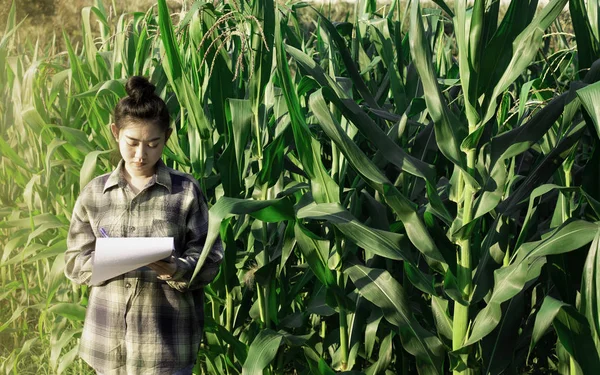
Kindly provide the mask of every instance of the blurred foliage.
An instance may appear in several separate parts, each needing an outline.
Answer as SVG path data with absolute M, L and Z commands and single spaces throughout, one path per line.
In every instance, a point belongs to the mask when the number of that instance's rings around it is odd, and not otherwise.
M 24 20 L 20 35 L 27 36 L 30 43 L 35 43 L 38 38 L 41 44 L 51 43 L 52 37 L 56 33 L 58 47 L 64 50 L 63 41 L 60 36 L 63 29 L 74 45 L 81 41 L 82 36 L 81 25 L 81 10 L 86 7 L 95 5 L 95 0 L 18 0 L 17 5 L 17 20 Z M 331 2 L 323 2 L 315 6 L 333 22 L 345 22 L 354 20 L 354 3 L 343 1 L 335 0 Z M 111 0 L 105 1 L 110 18 L 123 13 L 138 12 L 145 12 L 151 7 L 157 5 L 155 0 L 128 1 L 124 0 Z M 314 31 L 316 22 L 315 15 L 309 8 L 300 8 L 298 12 L 298 19 L 307 34 Z M 13 0 L 0 0 L 0 36 L 4 32 L 9 11 Z M 172 13 L 179 12 L 183 9 L 189 9 L 194 0 L 168 0 L 167 4 Z M 377 1 L 378 7 L 384 12 L 389 6 L 389 1 Z M 283 5 L 286 1 L 279 0 Z M 24 45 L 26 41 L 22 41 Z
M 23 40 L 17 44 L 35 43 L 39 40 L 40 44 L 44 45 L 52 42 L 52 36 L 55 34 L 59 49 L 64 49 L 64 42 L 61 36 L 63 29 L 74 45 L 82 40 L 81 11 L 84 7 L 95 6 L 95 0 L 17 0 L 17 20 L 24 20 L 21 30 L 20 35 L 27 36 L 28 40 Z M 155 0 L 128 1 L 124 0 L 111 0 L 105 1 L 110 18 L 115 18 L 122 13 L 139 12 L 145 12 L 157 4 Z M 0 35 L 4 32 L 9 11 L 13 0 L 0 0 Z M 172 12 L 178 12 L 187 4 L 192 4 L 193 0 L 168 0 L 167 4 Z

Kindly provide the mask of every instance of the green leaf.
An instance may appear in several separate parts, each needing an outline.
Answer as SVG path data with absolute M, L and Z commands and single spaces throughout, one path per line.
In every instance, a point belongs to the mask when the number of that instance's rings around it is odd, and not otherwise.
M 497 210 L 501 214 L 506 215 L 518 209 L 523 201 L 530 195 L 531 191 L 541 184 L 546 182 L 561 165 L 570 153 L 566 152 L 572 148 L 580 139 L 584 133 L 585 123 L 581 122 L 574 125 L 566 134 L 536 166 L 533 170 L 528 173 L 524 181 L 521 182 L 517 189 L 512 192 L 507 198 L 498 205 Z
M 55 138 L 51 142 L 48 146 L 46 153 L 45 164 L 46 173 L 45 184 L 46 186 L 50 186 L 50 182 L 52 169 L 52 162 L 51 162 L 53 154 L 56 152 L 58 148 L 67 143 L 66 141 Z
M 370 36 L 374 46 L 377 50 L 378 55 L 382 57 L 383 62 L 390 78 L 390 87 L 395 106 L 396 113 L 404 113 L 408 106 L 408 101 L 403 81 L 401 76 L 402 74 L 401 70 L 397 68 L 396 61 L 397 53 L 394 49 L 392 34 L 392 25 L 389 19 L 385 18 L 375 18 L 369 23 Z
M 447 13 L 450 18 L 454 18 L 454 14 L 451 9 L 445 2 L 444 0 L 432 0 L 433 2 L 439 6 Z
M 380 323 L 381 319 L 383 318 L 383 314 L 381 310 L 372 310 L 370 315 L 367 321 L 366 327 L 364 333 L 364 342 L 367 359 L 373 358 L 372 357 L 373 350 L 376 342 L 377 337 L 377 333 Z
M 495 37 L 485 48 L 489 53 L 484 54 L 484 60 L 481 66 L 485 69 L 481 71 L 482 85 L 480 93 L 485 92 L 485 101 L 481 123 L 486 124 L 495 114 L 498 103 L 497 97 L 501 95 L 522 73 L 536 56 L 545 31 L 563 10 L 568 0 L 551 0 L 533 20 L 529 21 L 529 17 L 535 14 L 535 10 L 528 6 L 527 2 L 511 2 L 520 4 L 521 10 L 512 9 L 505 25 L 504 21 Z M 519 31 L 519 26 L 515 27 L 514 23 L 526 26 L 516 37 L 512 34 Z
M 326 133 L 336 144 L 349 162 L 365 180 L 370 185 L 385 197 L 387 203 L 396 213 L 402 221 L 408 236 L 413 244 L 427 257 L 429 262 L 435 261 L 446 263 L 443 256 L 427 231 L 412 202 L 399 192 L 381 171 L 377 167 L 347 135 L 331 115 L 322 95 L 322 89 L 310 96 L 309 104 L 323 129 Z
M 260 220 L 268 222 L 278 222 L 284 220 L 294 220 L 293 207 L 291 201 L 287 198 L 283 198 L 271 200 L 257 200 L 249 199 L 245 200 L 236 198 L 222 197 L 209 210 L 208 228 L 207 235 L 203 249 L 191 279 L 193 280 L 199 272 L 203 265 L 212 247 L 219 236 L 221 223 L 225 219 L 234 215 L 249 214 L 254 216 Z
M 64 252 L 63 253 L 56 255 L 46 279 L 47 286 L 46 293 L 46 303 L 50 304 L 54 296 L 57 291 L 63 284 L 65 280 L 64 267 L 65 269 Z
M 544 136 L 555 122 L 562 114 L 568 99 L 574 96 L 573 92 L 569 92 L 554 99 L 523 125 L 493 138 L 490 143 L 490 148 L 483 147 L 480 153 L 480 164 L 485 165 L 489 172 L 484 181 L 482 195 L 475 201 L 475 212 L 474 219 L 480 217 L 496 208 L 503 197 L 506 183 L 507 173 L 506 160 L 523 153 L 528 150 Z
M 486 374 L 499 374 L 506 370 L 508 366 L 515 362 L 514 358 L 521 349 L 520 343 L 516 344 L 523 334 L 523 327 L 522 316 L 525 306 L 525 292 L 522 292 L 506 304 L 506 309 L 503 313 L 499 328 L 495 329 L 492 333 L 481 342 L 482 356 Z
M 600 137 L 600 81 L 595 83 L 587 86 L 577 90 L 577 95 L 581 101 L 584 108 L 591 118 L 594 124 L 598 137 Z
M 490 302 L 486 307 L 479 312 L 474 321 L 472 330 L 469 337 L 463 345 L 468 346 L 479 341 L 484 337 L 491 333 L 500 321 L 502 314 L 500 304 L 496 302 Z
M 434 295 L 432 297 L 432 301 L 431 305 L 433 317 L 434 317 L 437 330 L 438 333 L 443 336 L 450 341 L 452 340 L 452 334 L 453 328 L 452 319 L 449 313 L 448 304 L 450 303 L 446 300 L 441 298 Z
M 343 89 L 324 72 L 317 63 L 303 52 L 293 47 L 286 45 L 286 51 L 320 83 L 325 89 L 322 90 L 322 96 L 333 103 L 360 131 L 364 135 L 368 137 L 377 147 L 386 159 L 404 171 L 418 177 L 424 178 L 434 184 L 435 178 L 435 168 L 432 166 L 410 155 L 395 143 L 369 116 L 353 99 L 347 98 Z
M 433 295 L 437 294 L 433 287 L 433 280 L 418 269 L 408 246 L 404 241 L 405 236 L 391 232 L 370 228 L 361 223 L 339 204 L 331 203 L 318 204 L 312 203 L 301 208 L 297 213 L 297 218 L 309 218 L 319 220 L 325 220 L 335 225 L 346 237 L 359 246 L 376 254 L 385 258 L 396 260 L 405 260 L 404 267 L 409 279 L 413 285 L 429 294 Z
M 600 262 L 600 231 L 598 231 L 590 247 L 583 270 L 581 285 L 581 304 L 579 309 L 583 315 L 587 318 L 591 331 L 596 350 L 600 352 Z
M 45 259 L 47 258 L 56 256 L 63 253 L 67 250 L 66 239 L 62 239 L 32 257 L 27 259 L 23 264 L 28 264 L 32 263 L 41 259 Z
M 86 155 L 85 159 L 80 171 L 80 189 L 82 189 L 96 176 L 96 172 L 98 168 L 98 160 L 100 156 L 112 152 L 112 150 L 105 151 L 93 151 Z
M 77 359 L 79 352 L 79 346 L 77 345 L 64 355 L 61 358 L 60 363 L 58 367 L 57 372 L 59 375 L 65 372 L 68 367 Z
M 52 369 L 56 370 L 58 366 L 58 360 L 61 352 L 71 341 L 74 335 L 82 333 L 82 328 L 76 329 L 68 329 L 62 332 L 57 340 L 53 334 L 51 338 L 51 343 L 50 364 Z
M 471 335 L 464 345 L 468 346 L 478 341 L 494 330 L 501 318 L 500 304 L 516 296 L 524 287 L 526 283 L 539 277 L 546 256 L 569 252 L 577 249 L 592 241 L 598 230 L 598 225 L 580 220 L 575 220 L 566 223 L 559 227 L 543 240 L 525 243 L 515 251 L 514 262 L 507 266 L 497 269 L 494 273 L 494 288 L 487 306 L 481 310 L 475 319 Z
M 476 129 L 480 121 L 480 117 L 478 112 L 477 77 L 481 57 L 479 53 L 482 45 L 482 39 L 484 12 L 484 1 L 480 0 L 475 1 L 473 8 L 467 13 L 467 4 L 465 0 L 457 0 L 455 3 L 455 14 L 454 21 L 455 37 L 458 48 L 458 53 L 460 77 L 462 88 L 465 98 L 465 113 L 468 121 L 469 129 Z M 480 133 L 474 133 L 472 138 L 466 138 L 461 147 L 465 150 L 476 147 L 479 139 Z
M 231 98 L 227 100 L 229 104 L 228 108 L 231 120 L 231 129 L 230 134 L 233 138 L 235 146 L 235 153 L 238 169 L 242 174 L 243 168 L 244 154 L 250 133 L 252 120 L 252 114 L 251 101 L 244 99 L 235 99 Z M 240 180 L 242 179 L 242 175 L 240 175 Z
M 412 257 L 408 251 L 401 246 L 404 236 L 396 233 L 370 228 L 360 222 L 339 204 L 333 203 L 326 203 L 318 204 L 312 203 L 299 209 L 296 216 L 300 219 L 307 218 L 318 220 L 325 220 L 333 224 L 348 238 L 358 245 L 388 259 L 399 260 L 410 260 Z
M 188 137 L 190 144 L 190 161 L 195 172 L 203 177 L 212 170 L 213 157 L 212 152 L 213 142 L 212 137 L 213 127 L 206 117 L 202 106 L 197 103 L 201 103 L 187 75 L 183 74 L 184 67 L 174 32 L 166 0 L 158 0 L 158 16 L 160 32 L 162 56 L 162 62 L 164 70 L 182 108 L 186 110 L 188 122 Z
M 84 49 L 86 56 L 88 66 L 91 68 L 93 74 L 97 77 L 99 77 L 99 69 L 96 63 L 96 55 L 98 51 L 95 44 L 94 39 L 91 28 L 91 7 L 84 7 L 81 12 L 82 13 L 83 27 L 83 39 Z
M 273 0 L 265 0 L 263 1 L 254 1 L 252 9 L 252 13 L 254 17 L 251 23 L 251 42 L 254 53 L 253 73 L 250 82 L 250 94 L 253 110 L 257 114 L 260 105 L 264 104 L 264 98 L 267 85 L 271 78 L 273 59 L 274 37 L 276 26 L 276 21 L 275 12 L 277 8 L 274 4 Z
M 379 106 L 366 85 L 347 47 L 345 39 L 339 34 L 333 24 L 320 12 L 316 11 L 319 16 L 320 23 L 327 31 L 330 37 L 333 41 L 351 78 L 354 86 L 368 105 L 373 108 L 379 108 Z
M 295 228 L 295 236 L 299 246 L 311 269 L 317 278 L 328 288 L 336 286 L 336 281 L 333 272 L 328 268 L 329 250 L 328 241 L 320 240 L 311 232 L 301 227 L 300 224 L 296 223 Z
M 375 363 L 365 370 L 365 375 L 372 375 L 382 373 L 390 366 L 392 359 L 392 340 L 395 334 L 394 332 L 391 332 L 385 336 L 381 342 L 379 349 L 379 355 L 378 359 Z
M 103 81 L 98 83 L 93 87 L 87 91 L 73 96 L 75 98 L 82 98 L 89 97 L 94 98 L 94 103 L 99 97 L 103 95 L 107 95 L 111 94 L 118 98 L 125 97 L 127 94 L 125 90 L 124 84 L 125 80 L 121 79 L 117 80 L 113 80 Z
M 569 92 L 558 96 L 548 103 L 528 121 L 524 124 L 509 131 L 503 133 L 493 138 L 491 142 L 491 156 L 490 165 L 494 166 L 500 161 L 508 159 L 518 155 L 528 150 L 544 136 L 563 112 L 566 104 L 573 99 L 573 92 Z
M 53 313 L 64 317 L 72 321 L 84 321 L 86 308 L 78 304 L 72 303 L 56 303 L 49 308 L 48 311 Z
M 459 146 L 468 133 L 467 129 L 450 110 L 442 95 L 437 83 L 437 78 L 433 67 L 431 53 L 426 39 L 421 15 L 419 2 L 415 1 L 411 6 L 411 18 L 409 34 L 410 48 L 414 63 L 422 83 L 428 111 L 434 123 L 436 141 L 440 150 L 445 157 L 461 169 L 467 173 L 466 156 Z M 474 186 L 480 186 L 473 177 L 467 182 Z
M 47 213 L 33 216 L 33 226 L 36 227 L 46 224 L 50 226 L 54 226 L 56 228 L 63 226 L 64 224 L 57 216 Z M 0 228 L 31 228 L 32 223 L 30 218 L 25 218 L 21 219 L 13 219 L 5 221 L 0 221 Z
M 363 266 L 349 259 L 345 265 L 344 272 L 350 277 L 362 296 L 378 307 L 382 309 L 385 319 L 399 329 L 404 349 L 416 357 L 420 364 L 418 368 L 420 374 L 443 374 L 442 370 L 444 351 L 442 344 L 437 337 L 421 326 L 414 317 L 410 308 L 403 288 L 387 271 Z
M 517 254 L 519 259 L 545 256 L 550 255 L 562 254 L 579 248 L 587 244 L 593 240 L 598 230 L 598 224 L 579 220 L 574 220 L 561 225 L 557 230 L 553 232 L 551 236 L 543 240 L 526 244 L 517 249 Z
M 0 137 L 0 156 L 4 157 L 17 165 L 25 169 L 29 169 L 26 163 L 13 149 L 4 139 L 3 137 Z
M 331 369 L 323 358 L 320 358 L 318 364 L 318 369 L 320 374 L 323 375 L 334 375 L 337 373 Z
M 597 350 L 596 351 L 587 320 L 572 306 L 555 299 L 550 296 L 546 296 L 537 314 L 533 331 L 529 353 L 547 330 L 552 323 L 562 345 L 581 368 L 584 374 L 590 374 L 595 372 L 600 366 L 600 361 Z
M 275 41 L 276 46 L 277 72 L 288 110 L 298 155 L 304 169 L 310 180 L 312 194 L 315 201 L 319 203 L 330 202 L 339 202 L 339 187 L 327 172 L 321 159 L 320 144 L 313 137 L 306 123 L 306 115 L 304 114 L 298 98 L 283 46 L 283 34 L 281 31 L 284 21 L 280 19 L 276 24 Z
M 29 307 L 25 306 L 18 306 L 13 312 L 11 316 L 1 325 L 0 326 L 0 333 L 10 326 L 10 324 L 22 316 L 20 315 Z
M 585 72 L 600 55 L 600 49 L 599 42 L 597 38 L 598 29 L 593 30 L 590 23 L 590 18 L 588 15 L 588 9 L 584 0 L 569 0 L 569 12 L 571 17 L 573 28 L 577 42 L 578 68 L 580 72 Z M 590 4 L 590 9 L 594 8 L 593 4 Z M 597 12 L 597 5 L 596 7 L 595 12 Z
M 265 368 L 273 361 L 278 350 L 282 339 L 282 335 L 269 329 L 265 329 L 260 331 L 249 347 L 247 358 L 243 365 L 242 370 L 242 375 L 262 375 Z
M 284 168 L 285 146 L 285 140 L 283 136 L 280 136 L 267 145 L 263 153 L 263 162 L 265 167 L 260 170 L 257 177 L 257 183 L 260 187 L 265 184 L 269 187 L 274 186 L 280 178 Z

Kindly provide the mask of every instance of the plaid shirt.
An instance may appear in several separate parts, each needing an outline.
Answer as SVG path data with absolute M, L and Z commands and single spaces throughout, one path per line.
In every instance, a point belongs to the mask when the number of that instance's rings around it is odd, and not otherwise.
M 68 236 L 65 275 L 77 284 L 89 284 L 96 238 L 100 237 L 99 229 L 104 228 L 110 237 L 175 237 L 175 254 L 178 270 L 169 281 L 158 280 L 156 272 L 146 267 L 121 275 L 91 288 L 79 350 L 80 357 L 102 375 L 172 374 L 194 363 L 202 334 L 204 293 L 202 287 L 214 279 L 223 256 L 221 240 L 215 242 L 200 273 L 190 286 L 189 281 L 202 250 L 207 233 L 208 221 L 207 207 L 197 181 L 189 175 L 169 168 L 159 159 L 156 173 L 148 184 L 136 196 L 131 192 L 122 174 L 123 160 L 112 173 L 96 177 L 82 191 L 75 205 Z

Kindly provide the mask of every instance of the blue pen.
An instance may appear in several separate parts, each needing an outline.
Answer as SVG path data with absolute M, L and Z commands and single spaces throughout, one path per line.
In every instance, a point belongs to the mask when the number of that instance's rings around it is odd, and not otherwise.
M 99 231 L 102 236 L 102 237 L 107 238 L 109 237 L 105 229 L 101 227 L 100 229 L 99 227 Z

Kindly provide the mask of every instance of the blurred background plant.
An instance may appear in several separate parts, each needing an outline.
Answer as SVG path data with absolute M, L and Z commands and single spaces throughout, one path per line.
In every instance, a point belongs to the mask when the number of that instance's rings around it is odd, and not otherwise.
M 24 43 L 26 37 L 32 44 L 39 38 L 40 43 L 46 44 L 51 42 L 51 37 L 54 33 L 59 38 L 58 42 L 62 50 L 64 46 L 60 37 L 63 31 L 67 34 L 74 45 L 82 41 L 81 14 L 81 9 L 94 5 L 94 0 L 19 0 L 17 4 L 16 20 L 25 20 L 19 32 L 21 38 L 20 43 Z M 110 0 L 105 2 L 107 13 L 107 20 L 118 16 L 122 13 L 139 12 L 145 12 L 157 4 L 155 0 L 126 1 L 120 0 Z M 12 0 L 0 0 L 0 30 L 5 30 L 8 14 L 11 8 Z M 182 7 L 184 3 L 178 0 L 169 0 L 168 5 L 172 12 L 178 12 Z M 92 22 L 92 27 L 97 31 L 96 23 Z
M 65 240 L 71 211 L 80 188 L 95 176 L 112 170 L 117 158 L 107 125 L 127 77 L 138 73 L 149 76 L 169 105 L 175 131 L 164 153 L 167 165 L 193 174 L 201 183 L 211 206 L 207 247 L 220 233 L 227 251 L 219 276 L 207 289 L 206 330 L 195 373 L 228 374 L 331 374 L 337 372 L 373 374 L 457 374 L 546 373 L 589 374 L 599 367 L 598 217 L 600 213 L 599 126 L 598 1 L 554 0 L 546 4 L 517 0 L 502 8 L 498 1 L 393 1 L 385 5 L 369 0 L 358 1 L 337 14 L 328 4 L 312 9 L 304 3 L 249 1 L 167 3 L 161 0 L 144 8 L 123 8 L 97 0 L 77 11 L 78 33 L 32 34 L 11 6 L 0 42 L 0 274 L 0 373 L 92 374 L 76 354 L 89 289 L 70 284 L 63 275 Z
M 81 9 L 94 5 L 95 0 L 19 0 L 17 4 L 17 20 L 25 20 L 19 32 L 21 38 L 27 38 L 33 43 L 39 38 L 42 44 L 50 43 L 52 34 L 61 35 L 63 30 L 69 37 L 73 46 L 82 40 Z M 339 0 L 321 1 L 313 4 L 318 8 L 333 22 L 352 20 L 355 7 L 353 3 Z M 104 2 L 107 10 L 107 19 L 118 16 L 122 13 L 145 12 L 151 7 L 156 5 L 156 0 L 127 1 L 123 0 L 108 0 Z M 307 34 L 314 30 L 315 17 L 311 10 L 306 8 L 297 9 L 298 20 Z M 12 0 L 0 0 L 0 30 L 5 30 L 8 13 L 11 8 Z M 168 0 L 167 4 L 172 14 L 176 13 L 193 3 L 193 0 Z M 390 1 L 377 1 L 378 8 L 389 7 Z M 59 37 L 58 44 L 64 49 L 62 42 Z M 91 26 L 97 31 L 95 21 Z M 286 3 L 282 0 L 278 0 L 279 3 Z

